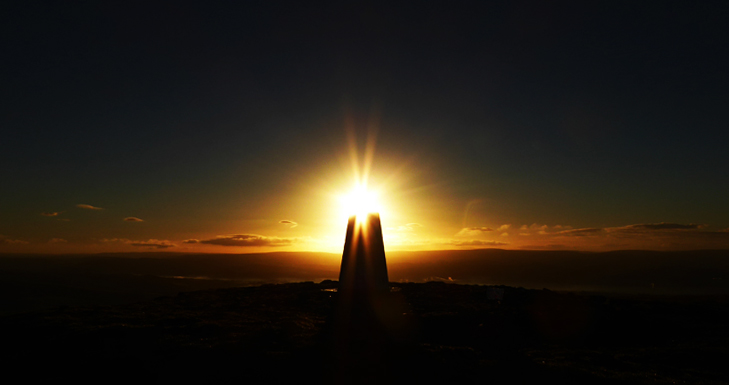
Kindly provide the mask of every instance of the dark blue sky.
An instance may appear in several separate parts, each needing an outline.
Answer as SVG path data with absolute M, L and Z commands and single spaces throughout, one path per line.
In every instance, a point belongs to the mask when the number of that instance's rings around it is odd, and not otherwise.
M 128 237 L 179 239 L 205 231 L 205 227 L 241 216 L 253 222 L 284 213 L 255 209 L 263 203 L 274 206 L 311 181 L 300 182 L 328 168 L 346 148 L 345 120 L 350 118 L 363 138 L 369 124 L 378 126 L 376 169 L 381 176 L 397 162 L 406 162 L 414 176 L 407 189 L 429 186 L 433 199 L 450 202 L 442 221 L 455 229 L 468 202 L 483 201 L 482 217 L 463 226 L 494 226 L 498 223 L 568 225 L 578 228 L 666 222 L 706 224 L 716 230 L 729 227 L 729 133 L 729 51 L 727 2 L 538 2 L 477 2 L 249 3 L 215 6 L 202 2 L 19 3 L 2 5 L 3 54 L 0 159 L 4 176 L 0 199 L 0 235 L 32 242 L 50 238 L 55 230 L 37 213 L 68 210 L 81 202 L 157 219 L 160 227 L 131 231 L 118 224 L 62 231 L 64 239 Z M 420 220 L 410 208 L 411 222 L 435 221 L 432 216 Z M 253 225 L 238 225 L 248 231 L 259 231 Z

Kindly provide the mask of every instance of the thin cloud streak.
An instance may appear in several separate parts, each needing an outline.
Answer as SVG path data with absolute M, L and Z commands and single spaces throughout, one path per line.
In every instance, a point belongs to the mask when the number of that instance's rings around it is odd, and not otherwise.
M 706 226 L 695 224 L 684 224 L 672 223 L 660 222 L 662 223 L 642 224 L 637 224 L 620 227 L 606 228 L 607 231 L 622 231 L 645 230 L 653 231 L 668 230 L 694 230 L 702 228 Z
M 575 229 L 567 230 L 560 231 L 554 234 L 561 236 L 593 236 L 604 232 L 605 230 L 601 228 L 583 228 L 579 229 Z
M 452 240 L 449 244 L 456 246 L 499 246 L 508 245 L 508 243 L 504 242 L 495 241 L 489 240 Z
M 103 208 L 97 207 L 91 205 L 85 204 L 77 204 L 76 207 L 78 208 L 92 210 L 104 210 Z
M 567 226 L 560 226 L 548 227 L 531 225 L 528 230 L 544 228 L 538 232 L 518 233 L 523 237 L 516 246 L 520 248 L 538 248 L 550 245 L 552 240 L 572 238 L 568 245 L 564 245 L 566 249 L 591 250 L 648 249 L 662 250 L 719 249 L 729 248 L 729 233 L 726 229 L 716 230 L 708 230 L 707 225 L 691 223 L 687 224 L 664 222 L 658 223 L 643 223 L 621 226 L 598 228 L 582 228 L 572 229 Z

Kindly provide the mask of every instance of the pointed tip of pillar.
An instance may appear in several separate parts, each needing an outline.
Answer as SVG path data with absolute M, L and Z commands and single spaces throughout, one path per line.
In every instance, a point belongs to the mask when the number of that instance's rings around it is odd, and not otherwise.
M 371 213 L 363 214 L 356 214 L 349 217 L 349 222 L 368 222 L 377 220 L 378 221 L 380 220 L 380 216 L 379 212 L 369 212 Z

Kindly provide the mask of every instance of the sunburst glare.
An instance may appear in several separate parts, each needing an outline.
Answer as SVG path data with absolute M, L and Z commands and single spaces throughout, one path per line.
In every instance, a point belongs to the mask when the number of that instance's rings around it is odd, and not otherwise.
M 358 219 L 365 218 L 368 213 L 382 213 L 383 208 L 380 202 L 378 193 L 367 189 L 366 185 L 357 184 L 349 193 L 340 197 L 341 212 L 348 217 L 352 215 L 356 215 Z

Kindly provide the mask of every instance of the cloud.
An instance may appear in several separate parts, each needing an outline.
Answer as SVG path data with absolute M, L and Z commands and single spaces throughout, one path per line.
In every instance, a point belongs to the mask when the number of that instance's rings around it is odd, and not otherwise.
M 196 239 L 189 239 L 185 240 L 181 243 L 189 244 L 193 244 L 200 243 L 200 240 Z
M 498 231 L 504 231 L 510 228 L 511 226 L 511 224 L 504 224 L 500 226 L 497 230 Z
M 145 221 L 141 219 L 136 217 L 127 217 L 122 220 L 129 222 L 143 222 Z
M 113 238 L 109 239 L 105 238 L 99 241 L 107 243 L 112 242 L 118 242 L 126 244 L 131 246 L 138 247 L 148 247 L 161 249 L 166 248 L 175 247 L 176 245 L 171 242 L 167 240 L 150 239 L 146 241 L 138 241 L 121 238 Z
M 282 220 L 278 222 L 281 224 L 289 224 L 292 225 L 288 228 L 294 228 L 298 226 L 298 223 L 290 220 Z
M 533 225 L 521 225 L 520 230 L 524 231 L 531 230 L 535 230 L 540 234 L 546 234 L 546 229 L 547 231 L 548 227 L 545 223 L 545 225 L 540 225 L 536 223 L 531 224 Z
M 168 248 L 176 246 L 169 241 L 164 240 L 151 239 L 147 241 L 132 241 L 124 242 L 131 246 L 140 247 L 148 247 L 161 249 Z
M 388 228 L 388 230 L 392 230 L 402 232 L 410 232 L 414 231 L 419 228 L 424 227 L 422 224 L 416 223 L 410 223 L 403 225 L 399 226 L 396 228 Z
M 683 224 L 662 222 L 658 223 L 636 224 L 618 227 L 596 228 L 582 228 L 574 229 L 570 226 L 557 225 L 552 228 L 559 231 L 547 232 L 548 226 L 544 225 L 533 224 L 529 226 L 524 225 L 520 228 L 523 230 L 537 230 L 535 234 L 559 237 L 581 237 L 607 235 L 621 236 L 628 236 L 633 235 L 638 236 L 643 235 L 647 236 L 652 235 L 660 236 L 662 234 L 675 234 L 678 232 L 682 232 L 695 234 L 708 232 L 697 231 L 707 226 L 694 224 Z M 525 232 L 518 235 L 530 235 Z
M 582 228 L 580 229 L 575 229 L 559 231 L 554 235 L 567 236 L 592 236 L 604 232 L 604 229 L 600 228 Z
M 674 236 L 679 234 L 683 234 L 687 235 L 692 234 L 699 235 L 697 234 L 709 235 L 719 233 L 715 231 L 706 231 L 701 229 L 706 227 L 705 225 L 693 224 L 685 224 L 661 222 L 659 223 L 634 224 L 625 226 L 604 228 L 607 233 L 616 236 L 660 236 L 667 235 Z
M 695 242 L 702 242 L 705 240 L 711 240 L 719 242 L 724 242 L 729 239 L 729 233 L 725 230 L 706 230 L 707 225 L 693 224 L 683 224 L 662 222 L 660 223 L 636 224 L 618 227 L 605 228 L 607 235 L 616 238 L 626 238 L 644 239 L 661 240 L 675 242 L 679 241 L 686 242 L 690 241 Z M 711 247 L 725 248 L 729 245 L 720 244 L 716 244 Z M 696 243 L 697 246 L 705 247 L 709 244 Z
M 453 283 L 456 281 L 451 277 L 447 277 L 447 278 L 435 276 L 432 276 L 425 279 L 423 280 L 426 282 L 434 281 L 435 282 L 440 282 Z
M 241 234 L 235 235 L 218 236 L 217 238 L 213 239 L 199 241 L 200 243 L 224 246 L 236 246 L 240 247 L 255 246 L 288 246 L 295 242 L 296 238 L 290 238 L 268 237 L 260 235 L 250 234 Z
M 473 239 L 488 244 L 488 239 L 495 239 L 499 241 L 510 241 L 508 248 L 584 250 L 596 251 L 627 249 L 632 250 L 645 249 L 656 250 L 729 249 L 729 229 L 724 226 L 711 229 L 707 224 L 662 222 L 641 223 L 610 227 L 573 227 L 565 224 L 548 226 L 536 223 L 529 225 L 513 225 L 509 231 L 499 231 L 490 236 L 488 232 L 468 232 L 471 228 L 466 228 L 453 237 L 455 241 L 444 240 L 444 243 L 459 246 L 477 246 Z
M 544 245 L 531 245 L 521 246 L 520 249 L 529 250 L 564 250 L 569 249 L 571 248 L 567 246 L 562 244 L 548 244 Z
M 490 240 L 453 240 L 449 243 L 452 245 L 459 246 L 490 246 L 509 245 L 505 242 L 494 241 Z
M 7 244 L 29 244 L 29 242 L 27 241 L 15 239 L 4 239 L 3 242 Z
M 710 233 L 708 232 L 696 231 L 706 227 L 705 225 L 691 224 L 683 224 L 662 222 L 658 223 L 636 224 L 618 227 L 596 228 L 583 228 L 573 229 L 569 226 L 556 225 L 552 228 L 556 230 L 564 229 L 564 230 L 553 232 L 546 232 L 548 226 L 544 225 L 540 226 L 535 223 L 528 227 L 525 224 L 521 229 L 538 230 L 536 234 L 555 236 L 572 236 L 577 237 L 605 235 L 628 235 L 633 234 L 637 235 L 664 234 L 674 234 L 677 232 L 683 232 L 696 234 L 701 233 Z M 524 232 L 519 235 L 529 235 Z
M 52 238 L 47 242 L 52 243 L 67 243 L 68 241 L 64 239 L 60 238 Z
M 573 229 L 561 225 L 561 231 L 551 231 L 539 236 L 548 244 L 550 240 L 572 238 L 567 248 L 596 249 L 703 249 L 711 248 L 722 249 L 729 247 L 729 232 L 722 230 L 706 230 L 707 225 L 689 223 L 689 224 L 662 222 L 658 223 L 642 223 L 623 226 L 596 228 L 581 228 Z M 518 245 L 524 248 L 535 248 L 535 245 Z M 534 237 L 535 233 L 531 231 L 530 237 Z M 557 230 L 556 226 L 550 228 Z
M 486 227 L 471 227 L 467 228 L 464 228 L 470 231 L 474 231 L 487 232 L 494 231 L 493 229 Z
M 465 227 L 467 228 L 463 228 L 454 236 L 475 236 L 484 232 L 490 232 L 495 231 L 491 228 L 487 227 Z
M 44 212 L 40 214 L 40 215 L 48 217 L 54 217 L 59 215 L 61 213 L 57 212 Z
M 77 204 L 76 206 L 77 208 L 93 210 L 103 210 L 103 208 L 97 207 L 91 205 L 85 204 Z
M 12 239 L 3 235 L 0 235 L 0 243 L 9 244 L 28 244 L 29 242 L 21 240 L 16 239 Z
M 703 228 L 704 226 L 696 224 L 683 224 L 660 222 L 662 223 L 648 224 L 637 224 L 614 228 L 606 229 L 608 230 L 616 231 L 629 230 L 627 231 L 634 230 L 691 230 Z

